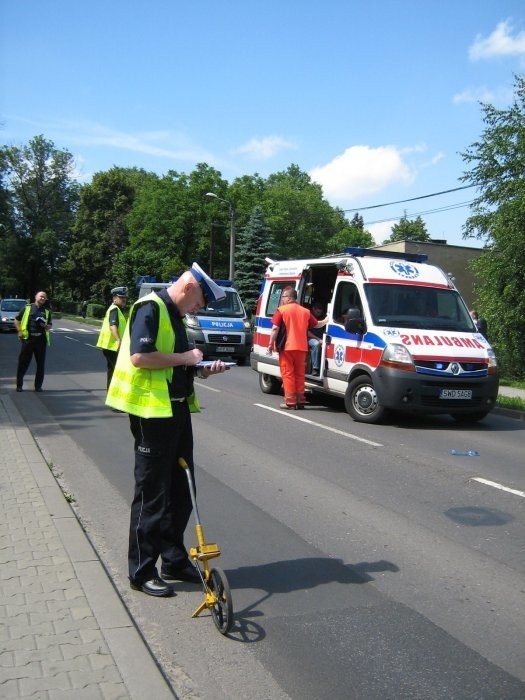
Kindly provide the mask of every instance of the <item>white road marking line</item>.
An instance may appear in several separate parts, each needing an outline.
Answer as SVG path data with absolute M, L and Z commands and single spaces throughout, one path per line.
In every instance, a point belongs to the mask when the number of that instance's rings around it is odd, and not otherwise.
M 94 334 L 99 332 L 97 330 L 93 330 L 82 328 L 74 328 L 74 329 L 62 327 L 57 327 L 59 328 L 54 328 L 53 327 L 52 332 L 59 332 L 57 331 L 65 332 L 78 332 L 86 334 Z
M 68 335 L 64 336 L 66 338 L 71 340 L 75 342 L 79 342 L 81 341 L 77 339 L 70 336 L 66 336 Z
M 220 393 L 221 393 L 222 390 L 213 387 L 203 383 L 195 381 L 194 384 L 200 388 L 203 388 L 213 392 Z
M 277 409 L 263 404 L 256 403 L 255 406 L 268 410 L 293 419 L 337 434 L 375 447 L 383 447 L 384 445 L 355 435 L 329 426 L 324 425 L 297 415 L 296 413 L 292 413 L 281 409 Z
M 470 481 L 475 481 L 515 495 L 525 498 L 525 492 L 520 490 L 512 489 L 496 482 L 491 481 L 480 477 L 472 477 Z

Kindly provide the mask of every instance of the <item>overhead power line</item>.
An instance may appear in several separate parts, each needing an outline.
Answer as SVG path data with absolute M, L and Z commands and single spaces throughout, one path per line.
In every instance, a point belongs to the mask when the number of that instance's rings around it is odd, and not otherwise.
M 426 216 L 431 214 L 443 212 L 461 208 L 468 206 L 472 204 L 473 200 L 468 200 L 470 201 L 462 202 L 434 209 L 415 213 L 410 215 L 411 218 L 419 216 Z M 390 217 L 384 218 L 380 220 L 369 221 L 365 221 L 364 226 L 396 220 L 397 221 L 404 217 L 400 216 L 396 217 L 391 215 Z
M 415 201 L 432 197 L 450 193 L 470 188 L 475 187 L 475 185 L 467 185 L 430 194 L 420 196 L 408 199 L 391 202 L 364 207 L 360 207 L 342 210 L 345 212 L 356 212 L 378 208 L 393 205 Z

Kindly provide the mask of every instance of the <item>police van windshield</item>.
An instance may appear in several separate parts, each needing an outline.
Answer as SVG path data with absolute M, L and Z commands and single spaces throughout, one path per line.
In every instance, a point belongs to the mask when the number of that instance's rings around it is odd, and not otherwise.
M 237 292 L 226 290 L 226 298 L 208 303 L 206 307 L 201 307 L 197 313 L 197 315 L 215 316 L 220 317 L 224 316 L 231 317 L 244 317 L 245 313 L 241 300 Z
M 465 305 L 457 291 L 449 289 L 442 289 L 427 287 L 390 284 L 365 284 L 365 291 L 374 324 L 378 326 L 412 328 L 461 332 L 475 332 L 476 330 Z

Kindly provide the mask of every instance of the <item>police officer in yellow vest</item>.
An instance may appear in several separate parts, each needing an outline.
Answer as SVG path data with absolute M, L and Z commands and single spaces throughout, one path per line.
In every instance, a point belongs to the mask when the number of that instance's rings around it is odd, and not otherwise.
M 106 312 L 98 339 L 97 343 L 97 347 L 102 348 L 107 364 L 107 389 L 109 387 L 116 363 L 118 352 L 126 325 L 127 320 L 124 312 L 127 302 L 127 295 L 128 291 L 127 287 L 116 287 L 111 290 L 112 298 L 112 303 Z
M 169 287 L 141 298 L 132 307 L 108 393 L 106 403 L 112 408 L 129 413 L 135 452 L 135 487 L 131 510 L 128 555 L 130 587 L 154 596 L 167 596 L 175 594 L 169 581 L 181 580 L 199 583 L 200 579 L 196 570 L 189 560 L 183 537 L 192 509 L 192 505 L 185 473 L 177 464 L 180 456 L 189 464 L 193 479 L 193 441 L 191 413 L 198 410 L 193 383 L 195 373 L 202 378 L 225 371 L 226 367 L 220 359 L 205 367 L 195 367 L 203 359 L 200 349 L 190 349 L 183 320 L 186 313 L 194 313 L 208 302 L 224 298 L 226 293 L 195 263 Z M 162 561 L 160 578 L 157 567 L 159 555 Z
M 17 392 L 21 392 L 23 388 L 23 380 L 34 354 L 36 365 L 36 370 L 34 384 L 34 391 L 41 392 L 44 378 L 46 349 L 50 342 L 50 336 L 49 332 L 52 324 L 51 313 L 47 307 L 48 297 L 44 291 L 39 291 L 35 296 L 35 301 L 22 309 L 14 321 L 21 344 L 17 370 L 16 387 Z

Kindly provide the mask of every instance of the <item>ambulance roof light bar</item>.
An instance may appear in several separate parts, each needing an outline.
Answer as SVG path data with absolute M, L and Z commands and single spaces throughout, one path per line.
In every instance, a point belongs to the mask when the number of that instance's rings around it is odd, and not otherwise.
M 411 262 L 423 263 L 427 261 L 429 257 L 425 254 L 413 253 L 406 253 L 372 249 L 357 247 L 344 248 L 344 254 L 351 255 L 358 257 L 363 257 L 368 256 L 389 258 L 405 260 Z

